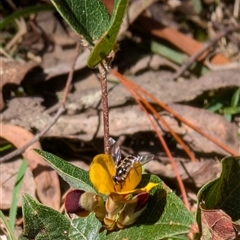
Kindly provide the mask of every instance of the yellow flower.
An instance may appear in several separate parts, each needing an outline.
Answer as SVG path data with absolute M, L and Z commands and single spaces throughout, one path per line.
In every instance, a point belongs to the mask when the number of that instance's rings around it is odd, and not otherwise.
M 142 176 L 142 167 L 139 163 L 129 172 L 124 181 L 118 184 L 112 179 L 116 174 L 116 169 L 111 155 L 101 154 L 94 157 L 93 161 L 90 167 L 89 176 L 91 181 L 97 192 L 108 196 L 105 202 L 104 202 L 102 197 L 95 193 L 87 192 L 80 190 L 74 190 L 68 193 L 66 197 L 65 204 L 66 211 L 69 213 L 74 213 L 82 217 L 86 216 L 93 211 L 98 219 L 104 223 L 104 227 L 110 231 L 123 228 L 134 223 L 146 208 L 150 196 L 149 191 L 158 184 L 149 182 L 145 187 L 136 189 L 137 186 L 141 180 Z
M 146 208 L 148 203 L 148 200 L 150 196 L 149 191 L 158 184 L 149 182 L 144 188 L 135 189 L 140 182 L 142 177 L 142 166 L 139 164 L 132 169 L 128 174 L 125 180 L 121 184 L 117 184 L 113 179 L 116 174 L 116 169 L 112 157 L 108 155 L 104 154 L 99 155 L 95 156 L 91 165 L 89 173 L 90 179 L 95 188 L 98 192 L 103 194 L 108 195 L 105 205 L 106 210 L 106 214 L 104 218 L 104 227 L 110 231 L 123 228 L 124 227 L 133 224 Z
M 140 164 L 131 170 L 127 176 L 124 182 L 120 184 L 116 184 L 113 180 L 113 176 L 115 176 L 116 171 L 115 167 L 114 162 L 110 155 L 104 154 L 100 154 L 95 156 L 91 165 L 89 173 L 90 179 L 96 190 L 100 193 L 107 195 L 111 193 L 117 193 L 123 195 L 138 193 L 144 191 L 150 192 L 149 191 L 158 184 L 150 183 L 145 187 L 140 189 L 135 189 L 141 180 L 142 176 L 142 167 Z

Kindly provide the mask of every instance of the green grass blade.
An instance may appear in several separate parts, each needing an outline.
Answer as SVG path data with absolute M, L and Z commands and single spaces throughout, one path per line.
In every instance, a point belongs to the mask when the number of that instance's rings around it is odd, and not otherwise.
M 212 112 L 216 112 L 222 109 L 223 108 L 223 104 L 221 102 L 213 101 L 211 102 L 204 107 L 206 109 L 207 109 Z
M 9 224 L 9 223 L 5 217 L 2 211 L 0 209 L 0 220 L 1 218 L 5 226 L 7 231 L 8 231 L 9 234 L 8 239 L 11 240 L 16 240 L 16 237 L 15 239 L 14 234 Z
M 186 60 L 186 56 L 181 52 L 171 46 L 167 44 L 163 44 L 159 42 L 153 41 L 151 41 L 151 45 L 150 47 L 152 52 L 157 54 L 179 65 L 182 65 Z M 204 66 L 201 66 L 200 70 L 197 71 L 197 72 L 199 71 L 200 75 L 203 75 L 210 71 Z M 194 62 L 190 67 L 189 69 L 192 70 L 196 71 L 198 66 L 196 66 L 200 63 Z M 200 65 L 199 66 L 200 68 Z
M 12 196 L 11 206 L 9 216 L 10 214 L 10 220 L 9 224 L 12 231 L 14 230 L 15 220 L 16 219 L 17 205 L 19 193 L 22 185 L 24 175 L 26 171 L 28 165 L 26 160 L 24 158 L 18 172 L 16 179 L 15 184 L 13 191 Z
M 29 7 L 24 8 L 20 10 L 16 11 L 12 14 L 5 18 L 1 20 L 0 21 L 0 30 L 7 26 L 13 22 L 17 19 L 21 17 L 25 17 L 30 15 L 30 14 L 47 11 L 54 11 L 55 9 L 52 5 L 48 4 L 44 4 L 42 5 L 37 5 Z
M 12 144 L 7 144 L 2 147 L 0 147 L 0 152 L 2 152 L 11 148 L 12 146 Z
M 193 5 L 194 9 L 198 15 L 199 14 L 201 13 L 203 8 L 202 5 L 201 0 L 192 0 Z
M 234 94 L 231 100 L 231 107 L 237 107 L 239 105 L 240 101 L 240 88 L 238 88 Z

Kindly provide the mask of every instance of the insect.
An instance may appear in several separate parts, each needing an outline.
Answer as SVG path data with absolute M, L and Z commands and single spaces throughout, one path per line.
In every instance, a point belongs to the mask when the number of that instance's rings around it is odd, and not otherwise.
M 137 155 L 128 155 L 126 158 L 122 159 L 121 155 L 121 151 L 119 146 L 117 145 L 115 140 L 114 139 L 110 137 L 109 140 L 110 146 L 110 152 L 115 164 L 116 172 L 114 177 L 113 175 L 113 179 L 116 184 L 120 184 L 124 182 L 128 175 L 131 170 L 140 165 L 143 165 L 150 161 L 154 159 L 154 155 L 141 156 Z

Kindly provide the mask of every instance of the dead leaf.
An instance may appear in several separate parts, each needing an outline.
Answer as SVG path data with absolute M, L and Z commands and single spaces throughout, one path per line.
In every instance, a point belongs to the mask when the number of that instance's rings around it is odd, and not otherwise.
M 230 123 L 225 120 L 223 116 L 205 110 L 178 104 L 172 104 L 171 107 L 183 117 L 191 122 L 229 147 L 237 151 L 239 147 L 237 133 L 239 128 L 234 123 Z M 56 123 L 45 136 L 52 137 L 65 137 L 76 138 L 83 141 L 89 141 L 96 137 L 103 137 L 103 126 L 98 123 L 102 121 L 102 113 L 95 109 L 89 109 L 84 112 L 79 114 L 67 115 L 61 116 Z M 154 131 L 148 120 L 141 110 L 138 105 L 122 106 L 121 106 L 110 109 L 110 118 L 111 134 L 115 136 L 126 135 L 124 134 L 131 135 L 138 132 L 149 131 Z M 184 140 L 191 148 L 197 152 L 201 152 L 209 154 L 216 153 L 222 155 L 226 155 L 226 152 L 219 147 L 188 127 L 184 124 L 180 124 L 175 118 L 166 113 L 163 114 L 160 112 L 165 121 L 171 126 L 176 133 L 182 136 Z M 42 129 L 52 118 L 47 112 L 33 114 L 31 117 L 23 115 L 16 119 L 10 119 L 9 123 L 13 122 L 19 126 L 28 125 L 28 129 L 34 128 L 38 130 Z M 4 119 L 4 113 L 1 118 Z
M 54 170 L 39 156 L 30 149 L 35 148 L 41 149 L 41 146 L 39 142 L 37 142 L 28 147 L 22 155 L 27 161 L 32 171 L 35 180 L 37 191 L 38 196 L 42 203 L 46 205 L 55 209 L 59 209 L 60 205 L 60 198 L 61 198 L 59 181 L 58 176 Z M 18 148 L 20 148 L 32 139 L 34 135 L 28 131 L 20 127 L 8 124 L 1 124 L 1 133 L 0 137 L 4 138 L 10 142 Z
M 42 66 L 44 70 L 44 73 L 47 74 L 46 79 L 47 80 L 53 77 L 59 76 L 60 75 L 69 73 L 70 70 L 72 66 L 72 62 L 75 57 L 76 53 L 76 49 L 75 48 L 63 50 L 61 47 L 55 47 L 55 50 L 51 52 L 45 53 L 43 57 L 43 61 Z M 89 55 L 89 50 L 85 49 L 78 57 L 75 64 L 74 69 L 75 70 L 79 70 L 87 66 L 87 59 Z
M 19 98 L 15 98 L 11 99 L 8 103 L 8 107 L 4 112 L 2 119 L 2 121 L 7 122 L 11 119 L 14 121 L 10 122 L 14 125 L 18 125 L 16 124 L 15 124 L 14 120 L 20 119 L 23 115 L 28 117 L 29 118 L 36 114 L 40 114 L 44 111 L 44 107 L 41 105 L 44 100 L 43 98 L 39 97 L 21 97 Z M 28 123 L 23 121 L 21 126 L 27 129 L 28 125 Z
M 128 7 L 128 11 L 125 18 L 124 18 L 120 31 L 119 36 L 125 32 L 128 29 L 129 25 L 133 23 L 141 13 L 154 3 L 157 0 L 140 0 L 136 1 L 130 1 L 130 3 Z M 112 0 L 102 0 L 103 4 L 105 5 L 108 10 L 111 15 L 113 10 L 114 5 L 114 1 Z
M 203 47 L 203 43 L 201 43 L 190 37 L 174 29 L 169 27 L 165 27 L 153 20 L 147 17 L 141 16 L 138 21 L 138 25 L 139 24 L 153 35 L 157 37 L 162 38 L 168 41 L 181 50 L 191 56 L 192 55 L 197 52 Z M 226 64 L 230 62 L 225 56 L 220 53 L 217 53 L 211 60 L 212 65 L 213 64 Z M 207 50 L 205 53 L 201 55 L 198 59 L 199 61 L 203 60 L 206 56 L 208 52 Z
M 134 1 L 129 5 L 127 14 L 126 15 L 121 26 L 119 35 L 123 34 L 128 29 L 129 25 L 133 23 L 139 16 L 140 14 L 155 2 L 157 1 L 155 0 L 137 0 L 139 1 Z
M 153 54 L 151 55 L 145 56 L 140 59 L 134 64 L 133 64 L 129 70 L 129 72 L 131 75 L 135 75 L 139 72 L 143 71 L 144 70 L 154 69 L 155 70 L 159 69 L 161 67 L 166 66 L 173 69 L 177 71 L 179 67 L 175 64 L 167 59 L 157 54 Z
M 171 103 L 191 101 L 209 91 L 217 91 L 226 88 L 239 88 L 239 71 L 236 69 L 233 69 L 216 72 L 211 72 L 198 79 L 186 80 L 179 82 L 174 81 L 172 78 L 172 73 L 167 71 L 149 71 L 137 76 L 132 77 L 131 80 L 153 95 L 160 100 L 167 104 Z M 71 110 L 72 113 L 75 108 L 75 113 L 87 108 L 96 108 L 99 104 L 101 97 L 100 86 L 99 81 L 94 74 L 81 74 L 79 77 L 79 81 L 75 83 L 76 92 L 70 94 L 66 106 L 67 110 Z M 113 84 L 109 81 L 109 92 L 108 96 L 109 100 L 109 108 L 117 107 L 125 104 L 132 98 L 131 95 L 123 85 L 119 84 Z M 110 75 L 109 80 L 115 79 L 114 76 Z
M 180 176 L 184 183 L 192 183 L 198 188 L 202 187 L 203 185 L 217 177 L 221 170 L 221 167 L 220 162 L 217 161 L 212 159 L 204 159 L 204 161 L 194 162 L 183 162 L 185 161 L 178 158 L 174 158 Z M 173 179 L 176 180 L 176 175 L 172 165 L 168 162 L 167 164 L 164 164 L 158 161 L 151 161 L 146 164 L 146 170 L 154 174 L 162 176 L 169 179 Z
M 202 128 L 206 132 L 214 137 L 226 145 L 237 151 L 238 145 L 237 126 L 232 123 L 227 122 L 221 115 L 215 114 L 203 109 L 197 109 L 187 106 L 174 104 L 176 105 L 171 105 L 172 108 L 194 124 Z M 102 125 L 98 126 L 102 119 L 101 113 L 95 110 L 90 110 L 80 114 L 68 116 L 61 116 L 58 121 L 45 136 L 58 137 L 68 137 L 80 139 L 84 141 L 90 141 L 96 135 L 98 137 L 103 137 L 103 129 Z M 110 110 L 110 122 L 111 130 L 110 134 L 117 136 L 124 135 L 124 134 L 131 135 L 138 132 L 147 131 L 154 131 L 148 120 L 138 106 L 126 106 L 124 107 L 115 108 Z M 165 113 L 163 117 L 178 135 L 182 135 L 185 142 L 189 144 L 191 148 L 198 152 L 211 153 L 216 153 L 226 155 L 226 152 L 219 147 L 207 140 L 202 136 L 183 124 L 179 126 L 179 122 Z M 52 117 L 46 114 L 41 114 L 41 116 L 37 116 L 31 121 L 30 126 L 39 129 L 41 129 Z
M 100 118 L 98 109 L 101 96 L 99 82 L 97 78 L 92 74 L 82 74 L 82 79 L 75 84 L 76 92 L 70 94 L 66 106 L 69 115 L 61 116 L 57 123 L 51 129 L 46 136 L 53 137 L 62 137 L 60 136 L 75 138 L 85 141 L 91 140 L 96 132 L 98 137 L 102 137 L 103 133 L 102 124 L 98 130 Z M 213 72 L 206 75 L 199 79 L 179 82 L 168 80 L 172 77 L 170 73 L 161 71 L 153 72 L 147 72 L 139 76 L 134 77 L 133 81 L 165 103 L 190 101 L 199 96 L 207 91 L 216 91 L 226 87 L 231 88 L 238 87 L 239 72 L 236 70 L 227 70 L 219 72 Z M 132 103 L 132 106 L 122 106 L 132 99 L 127 90 L 120 84 L 115 84 L 115 87 L 109 91 L 110 118 L 111 130 L 110 134 L 117 136 L 124 134 L 133 134 L 142 131 L 152 131 L 149 121 L 144 115 L 140 108 Z M 206 132 L 233 149 L 238 150 L 238 140 L 237 136 L 238 128 L 236 125 L 229 123 L 219 114 L 214 114 L 206 110 L 188 107 L 183 105 L 171 105 L 175 110 L 181 114 L 184 118 L 189 120 Z M 11 108 L 0 114 L 1 119 L 15 125 L 21 126 L 29 130 L 33 128 L 40 130 L 49 122 L 52 117 L 41 109 L 37 103 L 33 106 L 32 111 L 28 111 L 28 104 L 21 104 L 21 111 L 25 114 L 13 115 L 16 111 L 13 103 Z M 164 113 L 164 118 L 178 134 L 182 135 L 185 141 L 196 151 L 202 151 L 209 154 L 214 153 L 225 155 L 226 153 L 214 144 L 184 125 L 179 125 L 179 122 L 169 115 Z
M 239 153 L 239 148 L 237 132 L 237 125 L 233 123 L 228 122 L 222 115 L 216 114 L 204 109 L 200 109 L 184 105 L 176 104 L 169 104 L 169 106 L 176 112 L 189 121 L 194 125 L 197 126 L 210 135 L 224 144 Z M 167 121 L 176 133 L 182 136 L 184 141 L 188 143 L 188 144 L 193 150 L 197 152 L 212 153 L 217 153 L 223 155 L 229 154 L 227 152 L 216 145 L 189 127 L 184 124 L 180 124 L 176 122 L 173 118 L 169 117 Z
M 4 105 L 3 92 L 3 88 L 5 84 L 12 84 L 19 85 L 24 78 L 25 76 L 30 70 L 38 65 L 37 63 L 33 62 L 20 63 L 20 62 L 12 60 L 8 60 L 4 58 L 0 58 L 1 66 L 0 76 L 1 80 L 0 91 L 0 111 L 4 108 L 5 104 Z
M 236 235 L 236 234 L 231 217 L 221 210 L 206 210 L 201 208 L 201 212 L 202 230 L 202 234 L 203 234 L 201 239 L 203 240 L 207 239 L 218 240 L 235 239 Z
M 70 37 L 66 30 L 67 29 L 64 29 L 63 25 L 55 15 L 55 13 L 51 11 L 52 12 L 46 12 L 41 12 L 37 14 L 35 21 L 39 28 L 40 27 L 44 32 L 45 36 L 48 36 L 56 45 L 65 46 L 75 45 L 76 41 L 77 40 L 71 37 Z M 36 45 L 38 44 L 39 46 L 39 41 Z M 36 34 L 35 31 L 34 34 Z
M 232 70 L 227 70 L 215 72 L 211 72 L 203 76 L 198 79 L 184 80 L 179 82 L 172 79 L 172 74 L 167 71 L 149 71 L 142 74 L 138 76 L 131 77 L 130 80 L 137 84 L 157 98 L 166 104 L 172 103 L 183 102 L 191 101 L 208 91 L 217 91 L 224 88 L 239 88 L 239 69 L 230 69 Z M 125 87 L 119 84 L 110 91 L 108 96 L 109 98 L 109 103 L 110 107 L 114 107 L 119 106 L 126 103 L 131 97 L 130 93 L 125 89 Z M 78 94 L 79 103 L 84 95 L 80 94 L 80 98 Z

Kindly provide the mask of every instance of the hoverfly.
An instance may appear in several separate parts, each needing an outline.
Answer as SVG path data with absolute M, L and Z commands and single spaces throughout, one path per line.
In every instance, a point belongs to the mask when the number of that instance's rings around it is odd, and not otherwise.
M 110 153 L 114 161 L 116 172 L 114 177 L 113 175 L 113 179 L 116 184 L 120 184 L 124 182 L 128 175 L 131 170 L 135 168 L 134 167 L 141 165 L 143 165 L 150 161 L 154 159 L 154 155 L 141 156 L 135 155 L 128 155 L 126 158 L 122 159 L 120 147 L 116 144 L 116 141 L 112 138 L 110 136 L 109 140 L 110 146 Z

